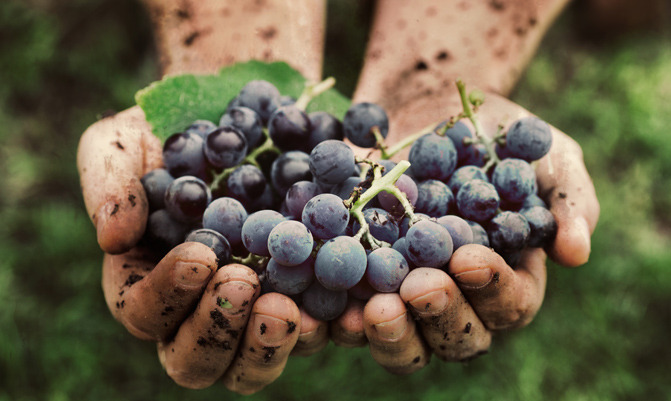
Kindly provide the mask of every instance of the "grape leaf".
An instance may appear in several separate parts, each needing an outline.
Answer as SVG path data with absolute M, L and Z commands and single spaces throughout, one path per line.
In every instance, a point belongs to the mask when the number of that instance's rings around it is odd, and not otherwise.
M 226 109 L 229 102 L 236 96 L 246 83 L 252 80 L 266 80 L 274 84 L 282 95 L 288 95 L 297 98 L 303 90 L 307 81 L 299 72 L 282 62 L 266 63 L 257 60 L 232 65 L 222 69 L 215 75 L 200 75 L 186 74 L 166 77 L 149 85 L 135 94 L 136 103 L 144 110 L 147 121 L 151 124 L 154 134 L 163 140 L 175 133 L 183 130 L 194 121 L 198 119 L 210 120 L 216 124 Z M 349 100 L 332 88 L 313 99 L 306 111 L 322 110 L 342 118 L 350 104 Z

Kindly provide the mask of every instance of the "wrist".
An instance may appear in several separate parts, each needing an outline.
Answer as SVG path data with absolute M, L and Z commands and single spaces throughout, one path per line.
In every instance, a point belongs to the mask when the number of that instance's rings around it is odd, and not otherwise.
M 153 24 L 163 74 L 196 73 L 212 73 L 227 65 L 253 59 L 268 61 L 286 61 L 310 80 L 320 80 L 324 34 L 325 2 L 321 0 L 298 0 L 294 2 L 279 0 L 269 0 L 257 5 L 250 2 L 213 0 L 144 0 Z

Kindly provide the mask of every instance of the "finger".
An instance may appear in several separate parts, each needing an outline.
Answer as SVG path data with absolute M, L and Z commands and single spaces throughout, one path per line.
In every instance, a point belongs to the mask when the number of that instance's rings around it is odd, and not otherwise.
M 464 361 L 486 353 L 491 343 L 491 334 L 485 327 L 452 279 L 442 270 L 431 268 L 417 268 L 410 272 L 402 284 L 400 291 L 400 296 L 409 306 L 410 310 L 416 318 L 424 338 L 436 356 L 445 361 Z
M 499 254 L 491 249 L 480 245 L 471 244 L 460 247 L 453 255 L 449 264 L 449 272 L 479 317 L 490 330 L 497 330 L 522 327 L 530 322 L 540 308 L 544 296 L 546 281 L 545 254 L 543 250 L 538 248 L 530 248 L 524 251 L 516 269 L 511 269 Z
M 164 340 L 172 335 L 181 323 L 194 308 L 210 278 L 217 267 L 217 258 L 209 247 L 200 243 L 188 242 L 179 245 L 169 252 L 152 270 L 150 254 L 137 248 L 123 255 L 112 255 L 106 254 L 103 263 L 103 289 L 108 306 L 115 317 L 136 337 L 148 340 Z
M 151 134 L 151 129 L 139 107 L 135 107 L 104 119 L 88 128 L 81 138 L 79 145 L 77 162 L 84 199 L 88 213 L 97 230 L 98 243 L 105 252 L 116 254 L 126 252 L 136 244 L 144 233 L 148 212 L 148 202 L 140 180 L 143 174 L 162 165 L 160 140 Z
M 295 346 L 290 355 L 299 356 L 308 356 L 317 353 L 328 345 L 329 339 L 328 323 L 317 320 L 312 317 L 300 307 L 301 323 L 299 336 Z
M 420 337 L 415 324 L 398 294 L 386 293 L 380 293 L 375 295 L 369 300 L 364 309 L 364 330 L 369 342 L 371 355 L 381 366 L 391 373 L 398 374 L 410 374 L 428 364 L 431 355 L 429 349 Z
M 222 376 L 232 361 L 240 339 L 248 320 L 254 302 L 260 293 L 260 285 L 257 276 L 253 270 L 246 266 L 238 264 L 230 264 L 221 268 L 214 274 L 194 312 L 182 323 L 173 341 L 159 344 L 159 356 L 169 376 L 178 384 L 185 387 L 196 389 L 204 388 L 212 385 Z
M 600 210 L 593 183 L 586 169 L 583 159 L 581 148 L 576 142 L 562 133 L 553 129 L 554 141 L 551 152 L 539 162 L 537 171 L 541 195 L 548 200 L 552 212 L 557 222 L 558 229 L 556 238 L 549 250 L 552 259 L 563 265 L 571 267 L 582 265 L 588 261 L 591 249 L 591 241 L 590 237 L 596 226 Z
M 229 390 L 242 394 L 251 394 L 260 390 L 279 377 L 285 366 L 289 356 L 297 341 L 301 328 L 301 317 L 299 309 L 291 299 L 278 293 L 268 293 L 261 296 L 254 305 L 248 326 L 237 355 L 223 377 L 223 382 Z
M 365 303 L 362 301 L 351 297 L 344 312 L 330 324 L 331 330 L 331 337 L 334 343 L 338 346 L 348 348 L 361 347 L 367 345 L 367 339 L 364 331 L 363 314 Z

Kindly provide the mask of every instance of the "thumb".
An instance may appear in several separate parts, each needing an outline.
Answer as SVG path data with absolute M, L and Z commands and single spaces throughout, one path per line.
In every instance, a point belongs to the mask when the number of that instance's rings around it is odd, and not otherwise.
M 134 107 L 95 123 L 87 129 L 80 140 L 77 158 L 77 162 L 84 199 L 89 216 L 96 227 L 98 243 L 105 252 L 115 254 L 127 251 L 137 243 L 144 233 L 148 215 L 148 203 L 140 178 L 144 173 L 162 165 L 160 140 L 151 134 L 151 129 L 139 107 Z

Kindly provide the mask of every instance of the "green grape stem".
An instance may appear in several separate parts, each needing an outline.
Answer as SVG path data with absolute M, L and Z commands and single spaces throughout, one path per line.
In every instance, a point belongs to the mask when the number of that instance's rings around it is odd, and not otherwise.
M 326 91 L 330 89 L 335 85 L 336 81 L 334 77 L 330 77 L 318 83 L 307 84 L 305 88 L 297 100 L 295 106 L 301 110 L 305 111 L 310 101 L 319 95 Z
M 275 146 L 266 129 L 264 128 L 263 132 L 266 139 L 263 144 L 251 151 L 243 160 L 243 161 L 235 166 L 225 169 L 219 173 L 213 173 L 214 178 L 210 186 L 210 190 L 213 191 L 218 189 L 222 181 L 226 180 L 231 173 L 240 166 L 244 164 L 251 164 L 259 168 L 261 168 L 256 158 L 263 153 L 270 151 L 281 155 L 281 150 Z
M 496 138 L 491 138 L 485 135 L 479 120 L 471 108 L 469 97 L 466 93 L 465 83 L 459 79 L 455 82 L 461 99 L 463 110 L 463 116 L 471 121 L 474 128 L 474 135 L 477 143 L 483 144 L 487 150 L 488 160 L 482 170 L 486 172 L 500 161 L 496 153 L 495 148 Z
M 395 186 L 396 182 L 411 165 L 408 161 L 402 160 L 390 171 L 386 175 L 382 176 L 381 171 L 383 166 L 376 164 L 373 171 L 374 177 L 371 186 L 366 191 L 359 195 L 358 199 L 351 205 L 350 214 L 356 218 L 361 227 L 353 238 L 360 240 L 365 238 L 372 249 L 391 245 L 376 239 L 370 234 L 370 228 L 363 215 L 363 209 L 365 205 L 381 192 L 384 191 L 393 195 L 397 198 L 404 208 L 405 212 L 413 222 L 417 221 L 417 217 L 414 213 L 413 208 L 404 193 Z

